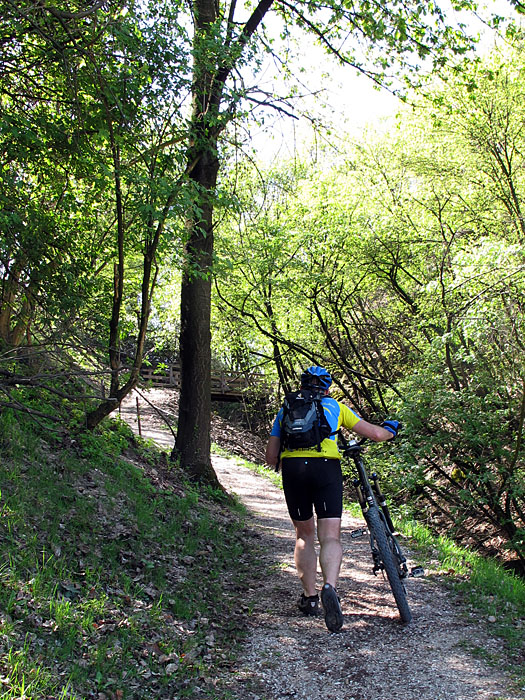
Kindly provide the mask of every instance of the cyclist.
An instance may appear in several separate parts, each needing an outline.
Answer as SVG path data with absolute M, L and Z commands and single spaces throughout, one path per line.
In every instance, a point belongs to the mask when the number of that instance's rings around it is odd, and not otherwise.
M 266 450 L 266 462 L 275 467 L 281 458 L 283 488 L 288 509 L 296 534 L 294 557 L 296 568 L 303 590 L 297 605 L 304 615 L 317 615 L 319 608 L 319 598 L 316 587 L 317 561 L 315 546 L 316 527 L 314 517 L 314 507 L 317 518 L 317 535 L 320 547 L 319 560 L 323 578 L 321 598 L 327 628 L 333 632 L 340 630 L 344 621 L 336 588 L 342 559 L 341 532 L 342 500 L 342 475 L 335 431 L 342 427 L 377 442 L 388 440 L 396 436 L 399 425 L 398 421 L 386 421 L 380 426 L 365 421 L 345 405 L 328 396 L 332 380 L 328 371 L 322 367 L 312 365 L 301 374 L 301 388 L 318 390 L 322 395 L 321 405 L 334 434 L 322 441 L 320 453 L 316 446 L 307 449 L 281 450 L 281 423 L 284 411 L 281 407 L 274 421 Z

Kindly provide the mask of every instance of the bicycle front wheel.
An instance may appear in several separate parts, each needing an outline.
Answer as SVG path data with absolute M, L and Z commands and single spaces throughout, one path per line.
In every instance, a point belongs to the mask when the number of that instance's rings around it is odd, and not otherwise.
M 365 517 L 370 531 L 371 537 L 377 548 L 382 565 L 386 574 L 397 606 L 403 623 L 407 624 L 412 620 L 412 615 L 407 601 L 405 587 L 400 577 L 399 572 L 390 547 L 384 525 L 377 507 L 372 506 L 367 512 Z

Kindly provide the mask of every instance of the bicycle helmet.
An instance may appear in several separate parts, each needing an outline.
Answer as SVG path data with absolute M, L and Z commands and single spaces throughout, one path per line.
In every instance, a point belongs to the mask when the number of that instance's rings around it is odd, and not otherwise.
M 329 388 L 332 382 L 331 377 L 327 370 L 319 366 L 311 366 L 305 370 L 301 376 L 301 385 L 305 387 L 309 385 L 319 385 L 325 390 Z

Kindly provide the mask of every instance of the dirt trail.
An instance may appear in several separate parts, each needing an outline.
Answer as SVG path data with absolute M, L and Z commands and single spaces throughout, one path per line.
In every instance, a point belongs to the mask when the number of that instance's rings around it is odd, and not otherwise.
M 398 613 L 388 587 L 382 578 L 372 576 L 370 553 L 366 538 L 352 539 L 349 533 L 363 524 L 345 514 L 343 520 L 344 560 L 338 589 L 344 614 L 344 627 L 340 634 L 328 633 L 322 617 L 306 618 L 299 615 L 295 606 L 300 590 L 293 563 L 294 536 L 281 491 L 264 478 L 226 458 L 213 456 L 213 465 L 219 479 L 228 491 L 237 494 L 250 512 L 250 525 L 259 533 L 265 558 L 274 572 L 265 585 L 256 584 L 244 591 L 239 604 L 249 617 L 250 633 L 235 667 L 225 671 L 217 682 L 218 697 L 227 692 L 236 700 L 282 700 L 286 698 L 311 700 L 525 700 L 525 694 L 514 686 L 501 670 L 472 655 L 468 650 L 483 649 L 486 656 L 499 650 L 501 643 L 490 637 L 474 613 L 468 614 L 435 578 L 410 578 L 407 585 L 414 622 L 406 628 L 399 623 Z M 166 446 L 172 443 L 171 433 L 163 431 L 151 410 L 142 405 L 142 434 Z M 130 398 L 123 407 L 122 415 L 136 430 L 135 398 Z M 159 406 L 162 392 L 148 395 Z M 421 562 L 409 560 L 409 566 Z

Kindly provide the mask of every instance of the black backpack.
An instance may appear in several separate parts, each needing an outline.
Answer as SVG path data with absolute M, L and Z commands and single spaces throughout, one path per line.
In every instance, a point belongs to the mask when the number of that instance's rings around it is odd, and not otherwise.
M 333 434 L 321 404 L 322 396 L 317 392 L 303 387 L 301 390 L 286 395 L 283 405 L 283 413 L 281 425 L 281 449 L 308 449 L 314 447 L 321 452 L 321 442 Z

